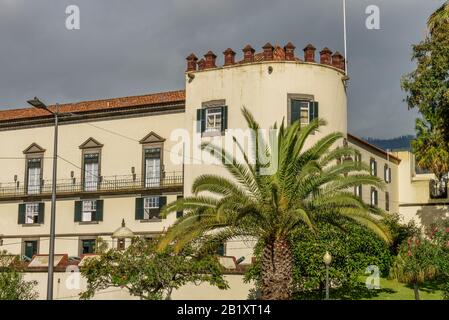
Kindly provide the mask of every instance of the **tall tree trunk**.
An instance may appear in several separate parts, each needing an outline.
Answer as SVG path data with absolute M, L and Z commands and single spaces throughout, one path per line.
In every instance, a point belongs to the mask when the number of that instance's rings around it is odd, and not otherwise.
M 292 291 L 293 257 L 290 242 L 284 238 L 277 238 L 266 243 L 264 248 L 262 260 L 262 294 L 261 298 L 264 300 L 289 300 L 291 297 Z
M 418 284 L 416 282 L 413 284 L 414 290 L 415 300 L 420 300 L 420 296 Z

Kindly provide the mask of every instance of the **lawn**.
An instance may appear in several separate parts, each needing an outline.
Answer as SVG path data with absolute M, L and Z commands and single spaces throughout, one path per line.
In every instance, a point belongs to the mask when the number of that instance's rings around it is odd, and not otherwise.
M 368 298 L 363 298 L 361 299 L 380 300 L 414 300 L 414 293 L 413 289 L 405 284 L 400 283 L 394 280 L 389 280 L 381 277 L 380 284 L 381 288 L 375 292 L 372 297 Z M 434 284 L 429 284 L 420 288 L 420 294 L 421 300 L 442 300 L 442 292 L 436 288 Z

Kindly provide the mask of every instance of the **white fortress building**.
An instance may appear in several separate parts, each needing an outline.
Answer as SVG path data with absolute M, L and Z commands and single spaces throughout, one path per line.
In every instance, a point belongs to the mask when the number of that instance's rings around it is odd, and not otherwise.
M 305 46 L 300 58 L 295 52 L 295 46 L 289 43 L 282 47 L 267 43 L 259 54 L 249 45 L 243 48 L 243 57 L 236 60 L 236 54 L 231 48 L 224 51 L 224 65 L 218 67 L 215 54 L 209 50 L 200 61 L 193 53 L 188 57 L 184 89 L 177 91 L 63 104 L 59 105 L 60 117 L 57 180 L 56 233 L 55 252 L 69 262 L 94 252 L 96 242 L 100 237 L 113 247 L 125 248 L 128 240 L 112 237 L 123 221 L 136 236 L 151 237 L 163 233 L 183 212 L 174 213 L 163 219 L 158 215 L 162 206 L 181 197 L 190 195 L 193 179 L 204 173 L 225 174 L 224 169 L 218 164 L 198 163 L 201 156 L 197 143 L 214 139 L 222 140 L 226 132 L 232 129 L 246 129 L 246 123 L 241 112 L 242 107 L 249 109 L 263 128 L 268 129 L 275 123 L 299 121 L 304 125 L 316 117 L 325 119 L 329 124 L 314 134 L 310 143 L 331 132 L 341 132 L 347 137 L 344 141 L 359 150 L 359 159 L 345 159 L 368 163 L 371 167 L 371 173 L 385 180 L 387 186 L 384 191 L 366 187 L 353 190 L 369 204 L 403 216 L 405 221 L 413 219 L 424 226 L 448 213 L 447 186 L 437 189 L 433 187 L 434 176 L 416 168 L 413 154 L 407 151 L 388 153 L 348 133 L 345 60 L 342 55 L 325 48 L 318 53 L 312 45 Z M 0 110 L 0 249 L 19 255 L 26 261 L 40 255 L 48 255 L 50 224 L 54 119 L 48 111 L 31 108 Z M 252 243 L 234 241 L 223 245 L 221 254 L 227 256 L 244 257 L 243 264 L 252 262 Z M 188 133 L 188 142 L 180 140 L 180 133 Z

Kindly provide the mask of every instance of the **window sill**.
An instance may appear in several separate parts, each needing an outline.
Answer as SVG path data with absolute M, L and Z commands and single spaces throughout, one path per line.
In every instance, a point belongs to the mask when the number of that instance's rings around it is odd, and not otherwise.
M 147 223 L 158 222 L 162 222 L 162 219 L 160 218 L 152 218 L 150 219 L 142 219 L 141 218 L 140 223 Z
M 79 222 L 79 225 L 88 225 L 99 224 L 99 221 L 83 221 Z
M 220 136 L 224 136 L 225 133 L 221 131 L 213 131 L 211 132 L 202 132 L 201 135 L 203 137 L 211 137 Z
M 42 225 L 39 223 L 26 223 L 21 225 L 23 226 L 21 227 L 38 227 Z

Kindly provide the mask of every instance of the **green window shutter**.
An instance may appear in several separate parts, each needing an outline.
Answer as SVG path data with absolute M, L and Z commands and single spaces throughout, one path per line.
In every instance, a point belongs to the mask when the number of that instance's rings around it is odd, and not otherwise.
M 143 203 L 144 199 L 142 198 L 136 198 L 135 201 L 135 219 L 138 220 L 142 220 L 144 216 L 144 208 Z
M 202 114 L 201 109 L 197 109 L 197 120 L 196 118 L 197 124 L 196 122 L 197 126 L 197 133 L 201 133 L 202 132 L 201 130 Z
M 45 203 L 41 202 L 43 203 L 39 203 L 39 211 L 38 222 L 39 224 L 43 224 L 44 223 L 45 207 Z
M 178 218 L 182 217 L 184 212 L 182 211 L 184 210 L 179 210 L 181 211 L 177 211 L 176 214 L 176 218 Z M 177 196 L 177 200 L 184 198 L 182 197 L 184 196 L 179 196 L 181 195 Z
M 162 196 L 160 197 L 159 198 L 159 209 L 163 209 L 161 208 L 167 204 L 167 198 L 166 196 Z
M 25 212 L 26 204 L 19 204 L 18 211 L 18 224 L 25 224 Z
M 166 196 L 163 196 L 159 197 L 159 211 L 157 215 L 159 218 L 160 216 L 160 212 L 163 206 L 164 207 L 167 203 L 167 198 Z
M 224 134 L 225 131 L 228 127 L 228 107 L 226 106 L 222 106 L 221 109 L 222 115 L 221 130 Z
M 311 101 L 309 104 L 309 122 L 313 121 L 314 119 L 318 118 L 319 111 L 318 102 L 314 101 Z
M 205 131 L 206 123 L 206 109 L 202 108 L 198 109 L 197 110 L 197 131 L 198 133 L 202 133 Z
M 103 221 L 103 214 L 104 200 L 96 200 L 96 209 L 95 220 L 98 221 Z
M 77 222 L 81 222 L 82 220 L 82 201 L 75 201 L 74 212 L 74 221 Z
M 290 111 L 290 124 L 291 124 L 300 119 L 300 108 L 301 106 L 300 101 L 296 100 L 291 100 Z

